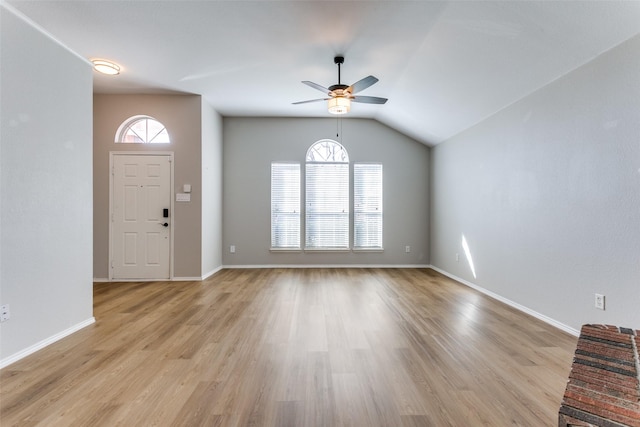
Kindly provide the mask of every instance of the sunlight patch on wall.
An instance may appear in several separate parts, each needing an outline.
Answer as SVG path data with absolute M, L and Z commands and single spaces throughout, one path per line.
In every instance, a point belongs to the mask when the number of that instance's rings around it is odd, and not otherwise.
M 474 279 L 476 278 L 476 273 L 469 247 L 465 237 L 463 233 L 462 238 L 462 247 L 464 251 L 470 268 L 473 275 Z

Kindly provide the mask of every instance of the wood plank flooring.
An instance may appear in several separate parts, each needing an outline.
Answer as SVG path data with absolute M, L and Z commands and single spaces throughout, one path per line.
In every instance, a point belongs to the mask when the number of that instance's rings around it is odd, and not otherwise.
M 96 323 L 0 371 L 0 426 L 510 426 L 555 426 L 577 339 L 428 269 L 239 269 L 222 271 L 202 282 L 99 283 L 94 286 Z

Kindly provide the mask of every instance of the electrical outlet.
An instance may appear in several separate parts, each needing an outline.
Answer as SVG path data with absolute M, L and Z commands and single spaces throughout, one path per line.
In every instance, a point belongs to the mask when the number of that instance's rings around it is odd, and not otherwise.
M 595 297 L 595 306 L 596 308 L 601 310 L 605 310 L 605 296 L 601 294 L 597 294 L 596 292 Z
M 230 250 L 229 248 L 230 253 L 235 253 L 236 251 L 236 246 L 234 245 L 230 245 Z
M 0 306 L 0 322 L 4 322 L 10 319 L 10 311 L 9 304 L 5 304 L 5 305 Z
M 405 245 L 405 253 L 410 253 L 411 251 L 411 247 L 407 245 L 406 247 Z

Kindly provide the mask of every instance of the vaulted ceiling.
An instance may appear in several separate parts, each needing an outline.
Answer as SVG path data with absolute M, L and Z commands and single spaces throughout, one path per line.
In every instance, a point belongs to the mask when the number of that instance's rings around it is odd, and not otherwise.
M 95 74 L 94 87 L 95 93 L 189 93 L 202 95 L 222 116 L 251 116 L 328 117 L 325 103 L 295 105 L 291 102 L 323 97 L 322 93 L 300 83 L 306 79 L 327 87 L 337 82 L 337 69 L 332 60 L 338 53 L 346 57 L 342 70 L 342 83 L 351 83 L 372 74 L 381 80 L 360 94 L 390 98 L 385 105 L 353 104 L 349 117 L 374 118 L 428 145 L 438 144 L 587 62 L 640 32 L 640 1 L 236 1 L 41 1 L 5 0 L 7 4 L 84 58 L 107 58 L 122 65 L 122 73 L 114 78 Z

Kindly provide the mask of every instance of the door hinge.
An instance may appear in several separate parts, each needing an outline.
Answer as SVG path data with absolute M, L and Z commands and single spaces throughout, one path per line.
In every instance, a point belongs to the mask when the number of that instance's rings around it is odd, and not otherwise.
M 115 261 L 111 261 L 111 268 L 114 268 L 115 263 L 113 262 Z

